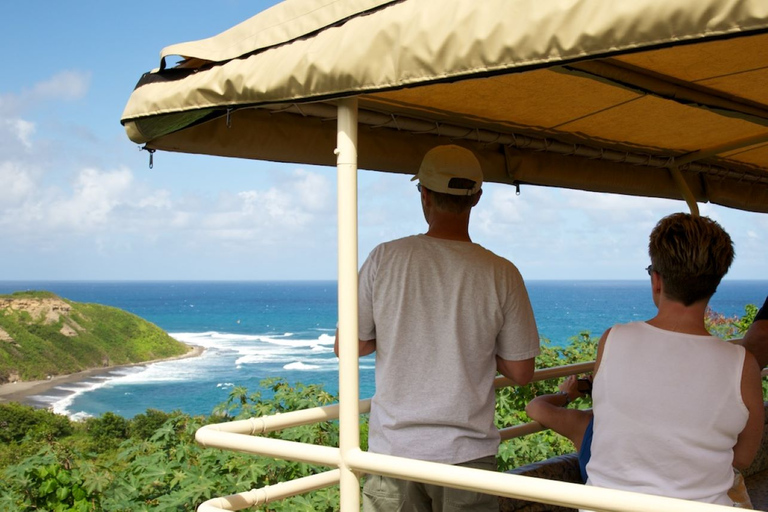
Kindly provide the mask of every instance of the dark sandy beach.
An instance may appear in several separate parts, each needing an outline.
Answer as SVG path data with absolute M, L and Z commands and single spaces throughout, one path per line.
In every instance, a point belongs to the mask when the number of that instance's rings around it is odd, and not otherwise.
M 146 365 L 158 362 L 196 357 L 204 352 L 204 347 L 196 346 L 190 346 L 189 352 L 181 356 L 142 362 L 133 364 L 90 369 L 72 374 L 56 376 L 46 380 L 16 382 L 0 385 L 0 403 L 12 401 L 31 405 L 40 406 L 41 404 L 29 398 L 43 394 L 58 386 L 76 383 L 95 377 L 108 376 L 113 372 L 121 368 Z

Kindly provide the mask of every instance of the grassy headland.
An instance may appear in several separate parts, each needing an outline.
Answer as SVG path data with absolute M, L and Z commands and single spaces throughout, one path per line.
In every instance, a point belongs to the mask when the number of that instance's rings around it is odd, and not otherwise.
M 40 380 L 52 376 L 74 373 L 89 369 L 132 364 L 184 355 L 190 350 L 188 346 L 174 339 L 157 326 L 137 316 L 117 308 L 96 304 L 74 302 L 45 291 L 26 291 L 0 296 L 0 384 L 17 381 Z

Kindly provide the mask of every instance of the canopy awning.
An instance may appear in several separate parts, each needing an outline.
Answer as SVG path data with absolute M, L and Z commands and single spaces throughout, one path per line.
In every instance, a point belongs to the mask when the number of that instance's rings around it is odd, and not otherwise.
M 359 106 L 359 162 L 360 168 L 413 174 L 429 148 L 449 141 L 467 146 L 478 155 L 487 181 L 539 185 L 655 197 L 683 198 L 681 179 L 697 200 L 750 211 L 768 212 L 768 1 L 762 0 L 501 0 L 470 2 L 463 0 L 287 0 L 210 39 L 174 45 L 163 50 L 160 68 L 142 76 L 121 118 L 130 139 L 151 149 L 335 166 L 336 124 L 335 99 L 356 95 Z M 169 68 L 166 61 L 173 54 L 185 59 Z

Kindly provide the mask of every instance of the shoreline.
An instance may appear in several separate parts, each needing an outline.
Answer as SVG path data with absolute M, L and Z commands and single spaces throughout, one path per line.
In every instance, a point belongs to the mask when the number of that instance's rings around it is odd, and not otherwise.
M 116 370 L 132 367 L 147 365 L 160 362 L 184 359 L 201 356 L 205 351 L 205 347 L 194 345 L 188 345 L 190 348 L 187 354 L 135 363 L 87 369 L 76 373 L 55 376 L 47 380 L 20 381 L 0 385 L 0 403 L 13 402 L 39 407 L 39 403 L 31 398 L 44 393 L 52 389 L 62 385 L 77 383 L 95 377 L 108 375 Z

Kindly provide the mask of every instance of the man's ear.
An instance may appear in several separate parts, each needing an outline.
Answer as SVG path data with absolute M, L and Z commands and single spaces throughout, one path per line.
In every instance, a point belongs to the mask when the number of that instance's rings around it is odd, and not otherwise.
M 473 207 L 477 205 L 482 195 L 482 189 L 481 189 L 475 194 L 472 206 Z
M 658 272 L 654 271 L 653 270 L 651 278 L 652 289 L 654 293 L 662 294 L 663 290 L 663 280 Z
M 428 204 L 424 202 L 430 202 L 430 197 L 429 190 L 425 187 L 422 186 L 421 191 L 421 197 L 422 203 L 426 204 Z

